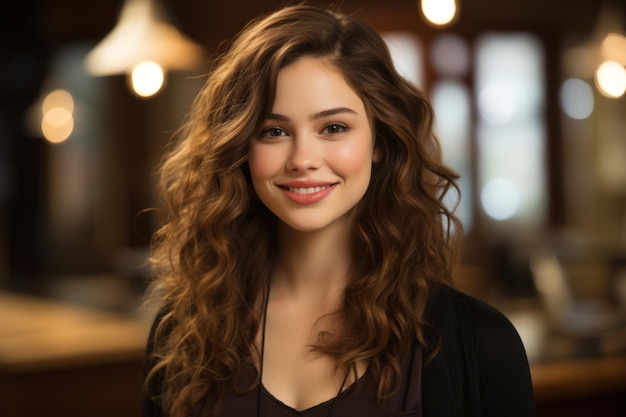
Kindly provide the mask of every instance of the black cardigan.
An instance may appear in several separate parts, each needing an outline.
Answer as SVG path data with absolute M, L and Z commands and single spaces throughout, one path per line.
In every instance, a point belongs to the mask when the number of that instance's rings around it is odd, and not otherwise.
M 501 313 L 487 303 L 448 287 L 442 287 L 432 299 L 426 319 L 439 330 L 441 337 L 441 352 L 423 369 L 423 397 L 424 417 L 529 417 L 535 415 L 534 397 L 528 361 L 520 337 L 510 321 Z
M 447 286 L 442 286 L 433 294 L 428 307 L 426 317 L 429 323 L 436 329 L 441 343 L 440 350 L 433 360 L 422 368 L 422 407 L 423 417 L 531 417 L 535 415 L 533 392 L 528 361 L 519 335 L 509 320 L 500 312 L 485 302 Z M 163 411 L 151 399 L 143 398 L 143 417 L 165 417 Z M 149 341 L 146 358 L 148 364 L 153 344 Z M 158 382 L 154 387 L 158 393 Z

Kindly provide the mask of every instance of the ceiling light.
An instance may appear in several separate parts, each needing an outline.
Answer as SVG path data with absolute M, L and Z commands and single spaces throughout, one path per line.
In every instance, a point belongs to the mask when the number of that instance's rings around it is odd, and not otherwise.
M 85 61 L 87 70 L 91 75 L 101 76 L 121 74 L 128 74 L 140 63 L 148 61 L 158 63 L 165 71 L 172 70 L 189 70 L 199 67 L 205 58 L 205 52 L 201 47 L 184 35 L 169 22 L 163 8 L 156 0 L 126 0 L 122 8 L 118 22 L 111 32 L 92 50 L 88 54 Z

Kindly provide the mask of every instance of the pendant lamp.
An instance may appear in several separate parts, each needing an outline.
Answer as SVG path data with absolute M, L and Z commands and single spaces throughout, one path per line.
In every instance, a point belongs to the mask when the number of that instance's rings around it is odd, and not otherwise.
M 202 65 L 205 55 L 204 49 L 180 32 L 174 25 L 169 22 L 162 6 L 155 0 L 126 0 L 121 10 L 117 24 L 107 36 L 88 53 L 85 59 L 86 68 L 88 73 L 95 76 L 102 76 L 122 74 L 130 74 L 137 65 L 146 62 L 156 62 L 164 71 L 181 70 L 191 70 Z

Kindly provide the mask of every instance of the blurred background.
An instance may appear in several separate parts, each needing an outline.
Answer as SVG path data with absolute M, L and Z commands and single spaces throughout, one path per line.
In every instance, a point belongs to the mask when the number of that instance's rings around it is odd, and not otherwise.
M 0 406 L 1 416 L 139 416 L 140 364 L 152 312 L 140 304 L 150 273 L 147 263 L 149 238 L 160 220 L 155 171 L 164 146 L 181 123 L 202 84 L 210 62 L 247 21 L 289 2 L 274 0 L 232 0 L 225 2 L 202 0 L 25 0 L 8 2 L 0 14 Z M 367 21 L 383 35 L 402 74 L 425 91 L 436 111 L 435 125 L 447 162 L 461 174 L 462 201 L 458 209 L 466 238 L 454 281 L 460 289 L 494 304 L 509 316 L 520 333 L 531 361 L 539 416 L 626 416 L 626 51 L 626 0 L 343 0 L 342 9 Z M 308 1 L 324 7 L 328 1 Z

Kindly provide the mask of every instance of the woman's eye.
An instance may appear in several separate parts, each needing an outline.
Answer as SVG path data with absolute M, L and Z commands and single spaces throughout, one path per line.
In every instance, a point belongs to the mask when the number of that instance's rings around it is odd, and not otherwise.
M 345 132 L 348 128 L 349 127 L 344 124 L 340 123 L 332 123 L 328 125 L 322 130 L 322 133 L 329 134 L 337 134 Z
M 287 134 L 283 129 L 276 127 L 268 127 L 270 128 L 263 129 L 260 136 L 263 137 L 275 137 L 286 136 Z

